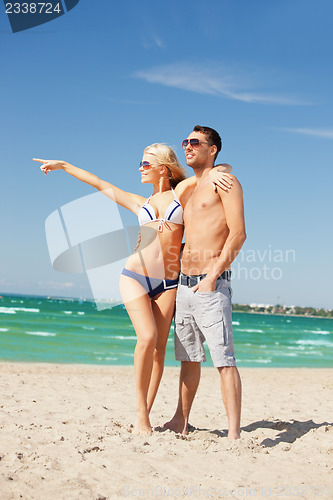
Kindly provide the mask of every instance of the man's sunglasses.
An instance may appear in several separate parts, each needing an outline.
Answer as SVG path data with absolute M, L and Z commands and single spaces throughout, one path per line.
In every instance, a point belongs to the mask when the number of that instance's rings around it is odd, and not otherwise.
M 206 142 L 200 140 L 196 138 L 192 138 L 190 139 L 186 139 L 182 141 L 182 148 L 185 150 L 189 143 L 190 145 L 190 146 L 194 148 L 194 147 L 198 147 L 202 144 L 208 144 L 210 143 Z
M 140 167 L 138 168 L 142 168 L 141 167 L 145 170 L 148 170 L 153 167 L 152 166 L 148 161 L 141 161 L 140 163 Z

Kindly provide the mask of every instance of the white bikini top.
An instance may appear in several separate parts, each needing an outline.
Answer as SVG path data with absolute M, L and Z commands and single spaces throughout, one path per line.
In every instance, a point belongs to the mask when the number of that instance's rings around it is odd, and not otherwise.
M 151 197 L 149 197 L 141 208 L 138 214 L 138 218 L 140 226 L 147 224 L 151 222 L 159 221 L 160 223 L 158 227 L 159 232 L 163 230 L 163 224 L 169 222 L 183 225 L 183 209 L 173 189 L 171 189 L 174 195 L 174 199 L 167 208 L 165 213 L 164 218 L 157 218 L 154 208 L 149 203 Z

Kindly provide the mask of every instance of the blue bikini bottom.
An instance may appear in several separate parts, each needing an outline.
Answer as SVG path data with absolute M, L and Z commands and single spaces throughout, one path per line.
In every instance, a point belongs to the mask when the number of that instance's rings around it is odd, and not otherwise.
M 124 268 L 122 274 L 131 278 L 135 279 L 146 291 L 150 298 L 152 298 L 155 296 L 168 289 L 176 288 L 178 284 L 178 278 L 173 280 L 168 279 L 164 280 L 162 279 L 150 278 L 144 275 L 142 275 Z

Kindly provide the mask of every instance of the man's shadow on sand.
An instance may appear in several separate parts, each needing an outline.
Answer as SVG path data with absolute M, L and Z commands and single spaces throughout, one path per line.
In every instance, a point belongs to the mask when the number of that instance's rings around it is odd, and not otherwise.
M 293 420 L 288 422 L 279 420 L 275 421 L 261 420 L 253 423 L 241 428 L 241 432 L 252 432 L 258 429 L 271 429 L 280 431 L 278 435 L 274 439 L 268 438 L 264 439 L 260 444 L 265 447 L 271 448 L 282 442 L 291 444 L 312 430 L 333 425 L 332 423 L 326 422 L 318 424 L 314 423 L 312 419 L 304 422 Z M 210 434 L 220 437 L 227 437 L 227 431 L 213 430 L 197 428 L 193 426 L 189 425 L 189 437 L 194 432 L 207 432 Z M 162 433 L 168 430 L 162 427 L 159 427 L 154 429 Z
M 273 447 L 282 442 L 291 444 L 312 430 L 321 428 L 322 427 L 332 426 L 333 424 L 328 422 L 324 422 L 319 424 L 314 423 L 313 420 L 308 420 L 303 422 L 295 420 L 287 421 L 273 421 L 261 420 L 248 425 L 248 426 L 242 428 L 242 431 L 251 432 L 261 428 L 266 428 L 280 431 L 274 439 L 268 438 L 264 439 L 261 443 L 262 446 L 269 447 Z

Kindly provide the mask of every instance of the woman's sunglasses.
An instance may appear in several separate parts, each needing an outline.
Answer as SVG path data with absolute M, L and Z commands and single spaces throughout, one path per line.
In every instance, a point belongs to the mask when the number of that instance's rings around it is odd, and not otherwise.
M 202 144 L 209 144 L 208 142 L 200 141 L 200 140 L 196 138 L 191 138 L 193 139 L 186 139 L 182 141 L 182 148 L 185 150 L 189 143 L 190 145 L 190 146 L 194 148 L 194 147 L 198 147 Z
M 141 167 L 145 170 L 148 170 L 153 167 L 152 166 L 148 161 L 141 161 L 140 163 L 140 167 L 138 168 L 142 168 Z

